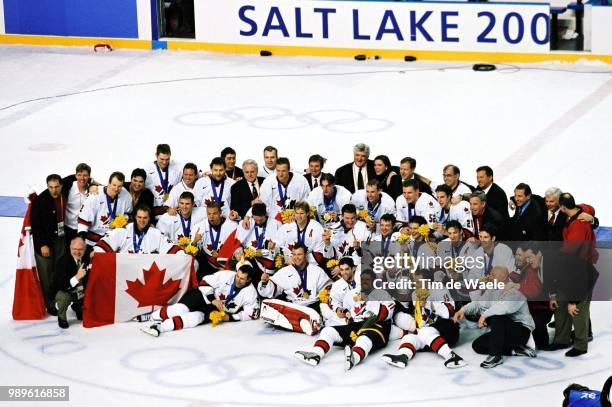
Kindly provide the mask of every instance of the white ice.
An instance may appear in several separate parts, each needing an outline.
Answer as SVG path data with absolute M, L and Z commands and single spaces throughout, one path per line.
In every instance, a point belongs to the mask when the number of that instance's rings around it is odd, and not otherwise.
M 486 163 L 495 169 L 495 180 L 509 193 L 518 182 L 527 181 L 538 194 L 554 185 L 595 206 L 603 225 L 610 225 L 609 159 L 612 124 L 612 79 L 609 67 L 589 63 L 529 65 L 488 73 L 472 72 L 471 64 L 369 60 L 261 57 L 195 53 L 117 51 L 105 54 L 77 48 L 0 47 L 0 136 L 4 169 L 0 195 L 24 196 L 30 187 L 40 190 L 48 173 L 69 174 L 81 160 L 93 166 L 93 176 L 103 182 L 113 170 L 128 172 L 153 160 L 154 145 L 169 142 L 178 161 L 194 161 L 204 169 L 226 144 L 237 148 L 239 161 L 252 157 L 260 160 L 262 147 L 270 143 L 291 159 L 293 168 L 305 168 L 309 154 L 320 153 L 328 158 L 327 169 L 351 161 L 351 146 L 360 140 L 371 145 L 373 155 L 388 154 L 394 162 L 409 154 L 418 160 L 417 171 L 441 183 L 442 167 L 449 162 L 460 166 L 464 180 L 474 183 L 475 168 Z M 612 372 L 610 303 L 594 303 L 591 309 L 595 335 L 588 354 L 571 361 L 560 352 L 540 353 L 536 359 L 508 358 L 503 366 L 487 371 L 477 366 L 483 358 L 472 351 L 468 340 L 478 333 L 466 331 L 457 350 L 471 365 L 458 371 L 448 371 L 434 354 L 419 354 L 404 372 L 385 366 L 377 352 L 348 375 L 342 371 L 341 352 L 337 350 L 314 369 L 291 358 L 292 351 L 311 345 L 312 337 L 273 330 L 260 322 L 202 327 L 153 338 L 139 332 L 137 322 L 87 330 L 75 323 L 66 331 L 59 330 L 54 318 L 36 322 L 13 322 L 10 317 L 14 281 L 16 248 L 21 219 L 2 218 L 0 245 L 0 385 L 70 385 L 71 405 L 318 405 L 402 405 L 465 406 L 490 402 L 500 405 L 561 405 L 561 391 L 573 381 L 598 389 Z M 20 101 L 112 87 L 108 89 L 37 101 L 3 109 Z M 155 81 L 161 83 L 138 86 L 120 86 Z

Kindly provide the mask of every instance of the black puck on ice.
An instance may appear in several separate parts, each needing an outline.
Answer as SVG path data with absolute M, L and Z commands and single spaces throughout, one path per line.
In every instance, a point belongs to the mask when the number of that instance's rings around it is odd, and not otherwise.
M 359 54 L 354 57 L 356 59 L 354 60 L 362 61 L 366 60 L 366 55 L 362 54 Z
M 473 70 L 476 71 L 485 72 L 492 71 L 496 69 L 496 66 L 491 64 L 474 64 L 473 66 Z
M 270 56 L 272 55 L 271 51 L 265 50 L 261 50 L 260 52 L 260 56 L 267 57 L 265 56 Z
M 414 56 L 411 56 L 409 55 L 404 57 L 404 61 L 409 62 L 413 62 L 417 60 L 418 59 Z

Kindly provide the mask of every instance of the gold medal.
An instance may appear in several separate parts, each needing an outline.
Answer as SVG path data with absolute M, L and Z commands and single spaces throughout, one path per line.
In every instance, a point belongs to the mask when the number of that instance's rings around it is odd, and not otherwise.
M 306 301 L 307 300 L 310 298 L 310 295 L 308 291 L 306 291 L 305 293 L 304 291 L 303 297 Z
M 169 193 L 164 193 L 163 198 L 163 202 L 166 202 L 169 198 Z

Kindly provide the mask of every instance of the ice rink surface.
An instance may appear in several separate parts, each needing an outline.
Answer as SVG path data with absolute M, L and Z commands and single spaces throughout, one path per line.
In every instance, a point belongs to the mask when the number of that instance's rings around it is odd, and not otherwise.
M 352 160 L 351 145 L 366 141 L 374 155 L 387 153 L 395 164 L 407 154 L 418 159 L 417 171 L 440 184 L 443 165 L 450 163 L 460 166 L 463 180 L 475 184 L 475 168 L 486 163 L 495 170 L 495 179 L 509 194 L 517 183 L 525 181 L 539 194 L 555 185 L 596 207 L 602 225 L 611 226 L 610 190 L 607 183 L 612 129 L 612 78 L 610 66 L 589 63 L 504 66 L 493 72 L 473 72 L 470 64 L 371 60 L 260 57 L 194 53 L 116 51 L 102 54 L 79 48 L 0 47 L 0 129 L 4 176 L 0 186 L 0 196 L 24 196 L 30 188 L 41 190 L 47 173 L 70 174 L 79 161 L 91 164 L 94 178 L 105 181 L 112 170 L 128 172 L 153 160 L 155 144 L 170 143 L 175 160 L 195 162 L 204 169 L 226 144 L 237 149 L 239 162 L 249 157 L 260 160 L 263 147 L 271 143 L 299 169 L 306 167 L 308 156 L 317 152 L 327 157 L 330 170 Z M 536 359 L 508 358 L 504 365 L 488 371 L 478 366 L 483 357 L 471 351 L 470 340 L 479 332 L 464 329 L 458 351 L 470 364 L 466 369 L 448 371 L 434 354 L 418 354 L 405 371 L 386 366 L 377 352 L 348 374 L 343 373 L 341 350 L 335 351 L 315 369 L 291 358 L 293 351 L 311 345 L 311 337 L 274 330 L 259 321 L 215 327 L 206 326 L 153 338 L 139 332 L 139 323 L 128 323 L 86 330 L 77 324 L 60 331 L 54 318 L 33 322 L 11 321 L 16 249 L 21 218 L 0 218 L 0 385 L 69 385 L 71 405 L 182 405 L 186 406 L 267 405 L 287 406 L 388 405 L 464 406 L 488 403 L 499 405 L 561 405 L 562 390 L 573 381 L 598 389 L 612 372 L 612 304 L 600 302 L 591 305 L 595 337 L 587 355 L 571 360 L 561 352 L 540 353 Z

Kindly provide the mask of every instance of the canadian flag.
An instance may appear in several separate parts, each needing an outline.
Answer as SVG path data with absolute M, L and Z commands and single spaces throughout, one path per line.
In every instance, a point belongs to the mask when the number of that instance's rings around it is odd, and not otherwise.
M 244 230 L 241 225 L 231 233 L 227 238 L 219 250 L 218 259 L 225 259 L 225 269 L 228 270 L 231 268 L 231 260 L 235 251 L 239 249 L 246 237 Z
M 30 320 L 43 319 L 47 316 L 46 311 L 44 298 L 36 267 L 33 242 L 30 230 L 30 215 L 32 202 L 36 199 L 37 195 L 34 193 L 28 197 L 28 205 L 22 226 L 18 249 L 18 253 L 13 304 L 12 315 L 14 320 Z
M 193 257 L 173 254 L 132 254 L 96 253 L 93 259 L 84 298 L 83 317 L 83 326 L 88 328 L 128 321 L 139 315 L 151 312 L 161 306 L 176 303 L 185 293 L 189 289 L 197 286 Z

